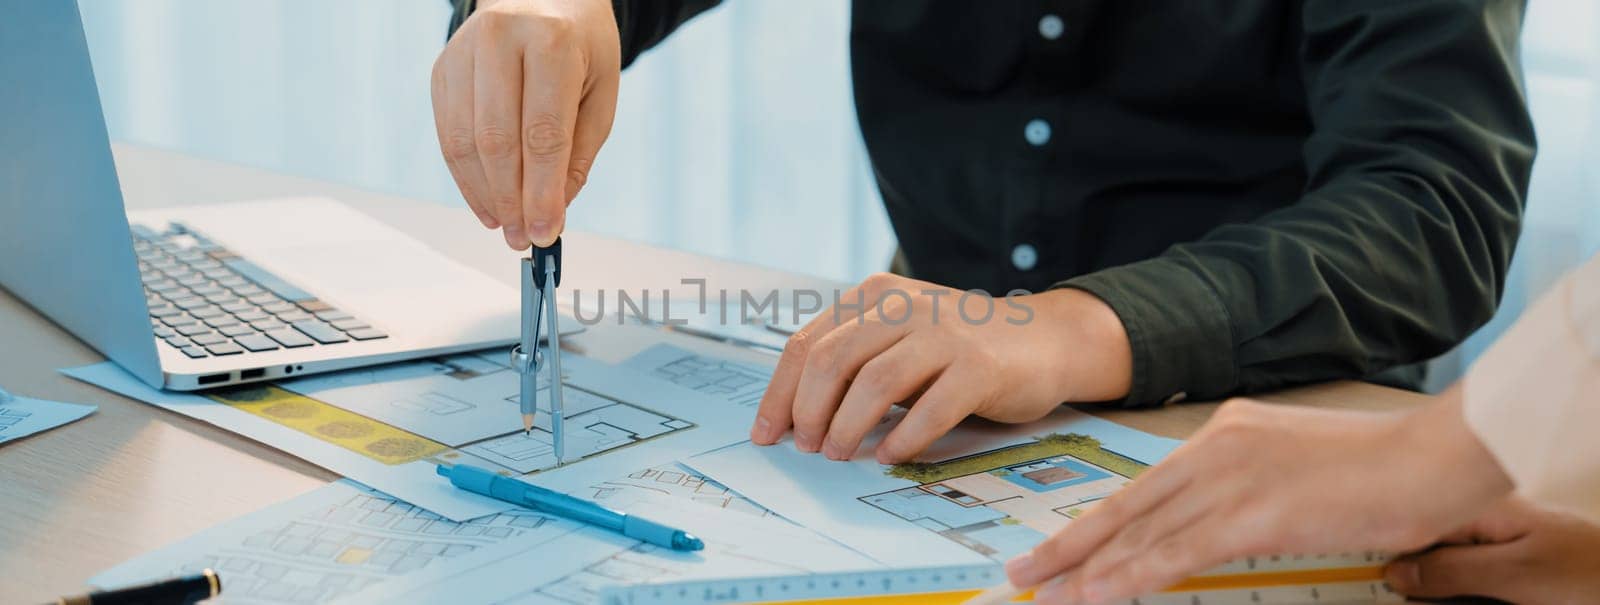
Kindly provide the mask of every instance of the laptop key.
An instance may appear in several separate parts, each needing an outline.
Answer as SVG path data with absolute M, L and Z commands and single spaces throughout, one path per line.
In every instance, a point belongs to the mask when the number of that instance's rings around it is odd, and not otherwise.
M 291 311 L 299 311 L 296 306 L 286 301 L 278 300 L 276 302 L 262 303 L 258 303 L 264 311 L 275 314 L 283 313 Z
M 242 321 L 251 322 L 266 320 L 272 318 L 268 314 L 259 310 L 253 309 L 247 311 L 235 313 L 235 316 Z
M 243 278 L 236 275 L 230 274 L 229 276 L 220 278 L 216 280 L 219 285 L 232 289 L 235 288 L 248 285 L 250 283 Z
M 310 314 L 296 308 L 288 311 L 275 314 L 279 320 L 288 323 L 310 320 L 314 317 Z
M 308 299 L 310 300 L 297 301 L 300 307 L 306 311 L 312 313 L 318 313 L 326 311 L 335 309 L 327 303 L 317 299 Z
M 229 286 L 233 291 L 240 296 L 247 297 L 261 295 L 270 295 L 270 293 L 253 284 L 247 283 L 240 286 Z
M 235 337 L 234 341 L 238 344 L 249 351 L 256 352 L 279 349 L 278 343 L 265 335 L 252 333 L 252 334 Z
M 236 294 L 244 295 L 247 301 L 257 305 L 265 306 L 270 304 L 284 302 L 279 297 L 267 292 L 263 292 L 256 294 L 245 295 L 241 290 L 235 290 Z
M 180 349 L 188 346 L 192 346 L 193 343 L 186 337 L 179 335 L 173 335 L 163 339 L 170 345 Z
M 237 345 L 230 342 L 223 342 L 218 344 L 206 345 L 205 349 L 214 355 L 222 356 L 243 353 L 244 349 Z
M 287 328 L 289 325 L 277 320 L 269 318 L 252 322 L 249 324 L 254 328 L 261 331 L 267 331 Z
M 162 317 L 160 318 L 163 323 L 174 328 L 180 328 L 184 326 L 196 324 L 196 319 L 185 313 L 180 314 Z
M 243 324 L 235 324 L 218 327 L 218 331 L 227 336 L 235 338 L 258 333 L 256 329 L 249 325 Z
M 313 320 L 294 322 L 291 326 L 322 344 L 330 344 L 346 342 L 350 339 L 342 333 L 327 324 Z
M 183 313 L 183 310 L 171 305 L 163 303 L 157 306 L 151 306 L 148 313 L 153 317 L 162 318 L 175 316 Z
M 332 326 L 339 330 L 346 331 L 370 327 L 367 323 L 361 320 L 353 318 L 340 319 L 329 322 Z
M 215 328 L 220 328 L 239 324 L 238 320 L 232 316 L 227 314 L 223 314 L 215 317 L 205 318 L 201 321 L 206 324 Z
M 237 300 L 236 302 L 226 303 L 219 303 L 220 308 L 230 313 L 240 313 L 254 309 L 255 305 L 242 300 Z
M 159 338 L 165 338 L 173 336 L 177 334 L 177 332 L 171 328 L 163 325 L 157 325 L 152 328 L 154 335 Z
M 202 298 L 191 296 L 170 301 L 175 305 L 183 309 L 188 310 L 207 306 L 211 304 Z
M 366 327 L 364 328 L 353 329 L 346 332 L 351 338 L 361 341 L 373 340 L 387 338 L 387 334 L 373 328 Z
M 213 305 L 209 305 L 188 310 L 189 314 L 201 320 L 226 315 L 225 311 Z
M 193 324 L 179 327 L 176 328 L 179 334 L 187 336 L 193 336 L 208 333 L 212 331 L 211 327 L 201 324 Z
M 209 302 L 219 305 L 238 303 L 244 302 L 230 292 L 225 291 L 219 294 L 203 296 Z
M 176 281 L 169 279 L 163 279 L 146 285 L 149 289 L 159 294 L 167 294 L 175 291 L 181 287 Z
M 207 283 L 207 285 L 191 289 L 193 295 L 203 297 L 211 295 L 220 294 L 227 291 L 216 285 Z
M 180 349 L 183 353 L 192 358 L 203 358 L 209 356 L 205 349 L 197 346 L 187 346 Z
M 343 311 L 335 309 L 330 309 L 321 311 L 315 313 L 316 317 L 321 320 L 330 322 L 338 320 L 351 319 L 351 315 Z
M 223 335 L 212 332 L 213 333 L 200 334 L 192 337 L 191 339 L 194 343 L 206 346 L 227 342 L 228 338 L 224 337 Z
M 267 331 L 264 334 L 283 346 L 287 348 L 295 348 L 313 345 L 313 341 L 300 332 L 285 327 L 283 328 Z

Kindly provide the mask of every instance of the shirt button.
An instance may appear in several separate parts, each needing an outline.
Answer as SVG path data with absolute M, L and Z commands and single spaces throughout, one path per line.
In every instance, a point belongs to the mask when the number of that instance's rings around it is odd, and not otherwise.
M 1011 256 L 1011 260 L 1015 268 L 1021 271 L 1028 271 L 1033 269 L 1036 265 L 1038 260 L 1037 251 L 1032 245 L 1026 244 L 1021 244 L 1014 247 Z
M 1038 30 L 1041 36 L 1048 40 L 1055 40 L 1060 38 L 1064 32 L 1064 22 L 1059 16 L 1052 14 L 1047 14 L 1042 17 L 1038 24 Z
M 1034 146 L 1042 146 L 1049 142 L 1051 135 L 1051 126 L 1045 120 L 1035 118 L 1026 123 L 1024 131 L 1024 135 L 1027 142 Z

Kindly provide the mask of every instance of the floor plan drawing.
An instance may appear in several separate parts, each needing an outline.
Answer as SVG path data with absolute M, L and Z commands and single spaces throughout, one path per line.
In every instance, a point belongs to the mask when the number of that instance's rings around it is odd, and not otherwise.
M 153 390 L 113 364 L 98 364 L 65 370 L 68 375 L 230 430 L 291 453 L 335 472 L 458 521 L 512 508 L 509 504 L 453 488 L 433 472 L 437 464 L 469 464 L 520 476 L 526 481 L 564 493 L 588 489 L 597 478 L 624 476 L 643 467 L 670 462 L 746 440 L 753 410 L 627 368 L 573 354 L 564 359 L 563 378 L 567 433 L 564 463 L 556 466 L 547 417 L 537 418 L 532 434 L 524 434 L 516 401 L 520 380 L 501 351 L 453 356 L 196 393 Z
M 695 391 L 753 409 L 758 405 L 770 379 L 772 370 L 764 366 L 742 363 L 698 354 L 682 348 L 666 344 L 658 344 L 636 355 L 624 362 L 626 366 Z

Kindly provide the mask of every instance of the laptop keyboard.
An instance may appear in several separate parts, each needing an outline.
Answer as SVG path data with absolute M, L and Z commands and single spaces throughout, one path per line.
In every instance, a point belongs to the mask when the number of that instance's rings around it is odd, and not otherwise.
M 155 337 L 192 358 L 199 358 L 337 344 L 387 338 L 383 332 L 323 301 L 182 225 L 173 222 L 163 232 L 137 225 L 132 227 L 134 245 Z

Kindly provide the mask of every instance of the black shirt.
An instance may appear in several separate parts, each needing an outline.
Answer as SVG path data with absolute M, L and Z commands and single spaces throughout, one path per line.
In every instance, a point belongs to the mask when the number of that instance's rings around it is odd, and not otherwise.
M 1081 288 L 1109 302 L 1128 330 L 1135 360 L 1129 405 L 1218 396 L 1318 380 L 1359 378 L 1445 352 L 1490 318 L 1499 300 L 1517 234 L 1534 151 L 1534 135 L 1522 90 L 1518 41 L 1524 3 L 1515 0 L 1083 1 L 858 0 L 852 9 L 852 70 L 860 125 L 902 254 L 898 269 L 918 279 L 1001 294 L 1013 289 Z M 625 65 L 715 0 L 615 0 Z

